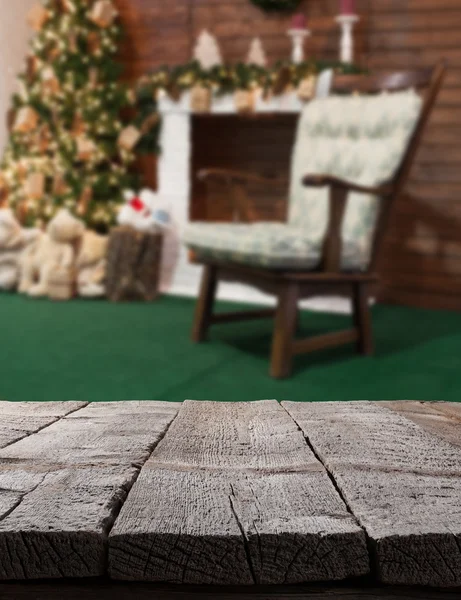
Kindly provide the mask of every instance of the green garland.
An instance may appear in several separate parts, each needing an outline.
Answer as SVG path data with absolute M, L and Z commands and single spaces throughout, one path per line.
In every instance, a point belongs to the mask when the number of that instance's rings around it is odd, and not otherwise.
M 338 74 L 364 74 L 364 70 L 356 65 L 343 63 L 336 61 L 319 61 L 311 59 L 300 64 L 295 64 L 288 61 L 281 61 L 269 67 L 240 63 L 233 65 L 218 65 L 209 70 L 203 70 L 197 60 L 176 66 L 163 66 L 138 81 L 136 93 L 137 99 L 138 123 L 142 123 L 146 118 L 157 110 L 157 99 L 160 93 L 165 93 L 175 101 L 179 100 L 182 93 L 198 85 L 211 89 L 216 97 L 234 93 L 239 90 L 262 89 L 265 96 L 282 94 L 289 89 L 297 88 L 302 80 L 309 76 L 316 75 L 326 69 L 333 69 Z M 145 135 L 137 150 L 160 153 L 159 138 L 161 120 Z
M 252 3 L 266 11 L 284 11 L 286 12 L 295 10 L 300 3 L 301 0 L 251 0 Z
M 159 91 L 164 91 L 173 99 L 177 100 L 183 92 L 197 85 L 211 88 L 217 96 L 258 87 L 262 88 L 265 92 L 280 95 L 290 86 L 298 86 L 303 79 L 311 75 L 316 75 L 327 69 L 332 69 L 338 74 L 363 74 L 364 70 L 356 65 L 343 63 L 336 61 L 318 61 L 312 59 L 295 65 L 289 61 L 280 61 L 270 67 L 262 67 L 257 65 L 240 63 L 233 65 L 220 65 L 208 70 L 202 69 L 199 63 L 195 61 L 171 67 L 163 66 L 139 81 L 137 90 L 138 102 L 142 99 L 156 97 Z

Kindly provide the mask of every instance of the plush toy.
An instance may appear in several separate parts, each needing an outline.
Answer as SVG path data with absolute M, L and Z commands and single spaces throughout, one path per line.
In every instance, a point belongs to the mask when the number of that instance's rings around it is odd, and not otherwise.
M 72 296 L 75 277 L 76 244 L 83 235 L 85 228 L 83 223 L 77 219 L 66 209 L 61 209 L 48 225 L 46 232 L 24 252 L 21 258 L 21 277 L 19 291 L 32 296 L 47 296 L 58 299 L 64 299 Z M 56 294 L 54 293 L 55 285 L 57 286 Z
M 83 297 L 100 297 L 105 295 L 105 288 L 104 283 L 106 268 L 106 259 L 108 244 L 108 236 L 99 235 L 91 231 L 86 231 L 83 236 L 79 253 L 77 259 L 77 264 L 78 274 L 77 278 L 78 294 Z
M 4 208 L 0 210 L 0 290 L 12 290 L 16 288 L 19 278 L 19 263 L 21 254 L 26 247 L 32 243 L 41 233 L 35 229 L 22 229 L 10 208 Z
M 168 227 L 170 219 L 168 211 L 162 204 L 161 200 L 158 194 L 148 189 L 143 189 L 138 196 L 132 191 L 126 191 L 124 195 L 126 203 L 119 212 L 118 221 L 119 225 L 127 225 L 144 232 L 152 232 L 156 231 L 160 228 Z

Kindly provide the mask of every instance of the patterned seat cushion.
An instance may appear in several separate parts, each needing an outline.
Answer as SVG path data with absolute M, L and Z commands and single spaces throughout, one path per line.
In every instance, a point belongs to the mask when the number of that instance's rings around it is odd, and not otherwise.
M 310 242 L 317 243 L 324 238 L 328 219 L 328 188 L 307 188 L 302 185 L 303 176 L 310 174 L 328 174 L 363 185 L 376 186 L 389 181 L 399 167 L 421 111 L 422 99 L 413 89 L 401 92 L 385 93 L 375 96 L 335 96 L 314 100 L 306 106 L 300 119 L 293 156 L 290 195 L 289 224 L 303 230 Z M 369 264 L 380 199 L 372 195 L 349 193 L 342 228 L 343 249 L 352 244 L 358 249 L 362 268 L 366 268 Z
M 184 241 L 200 255 L 273 268 L 314 268 L 318 266 L 329 215 L 329 188 L 307 188 L 302 185 L 302 178 L 309 173 L 331 175 L 367 186 L 377 186 L 391 179 L 400 165 L 421 111 L 422 100 L 413 89 L 404 92 L 386 93 L 374 96 L 335 96 L 314 100 L 307 104 L 300 118 L 292 163 L 288 224 L 260 223 L 251 225 L 194 223 L 187 230 Z M 349 193 L 342 229 L 342 268 L 349 270 L 365 270 L 369 264 L 380 199 L 372 195 Z
M 184 237 L 185 242 L 200 258 L 234 262 L 254 266 L 259 266 L 276 269 L 314 269 L 319 266 L 321 257 L 320 244 L 313 244 L 306 238 L 302 229 L 279 223 L 236 224 L 232 223 L 211 223 L 198 222 L 188 225 Z M 361 268 L 359 250 L 350 244 L 342 257 L 342 269 L 347 270 L 357 270 Z

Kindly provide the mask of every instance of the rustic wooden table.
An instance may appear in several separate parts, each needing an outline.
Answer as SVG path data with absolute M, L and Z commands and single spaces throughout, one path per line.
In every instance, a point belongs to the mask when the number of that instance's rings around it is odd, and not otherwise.
M 87 403 L 0 403 L 0 598 L 172 598 L 331 598 L 461 598 L 461 404 L 405 402 L 384 403 L 300 403 L 268 401 L 249 403 L 187 402 L 179 404 L 161 402 Z

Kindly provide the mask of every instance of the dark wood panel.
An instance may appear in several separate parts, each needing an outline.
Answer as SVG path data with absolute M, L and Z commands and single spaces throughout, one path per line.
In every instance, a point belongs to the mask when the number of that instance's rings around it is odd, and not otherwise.
M 242 118 L 238 116 L 216 116 L 211 119 L 205 116 L 194 116 L 192 126 L 194 152 L 192 162 L 194 173 L 203 168 L 218 168 L 231 166 L 236 169 L 273 177 L 288 177 L 291 152 L 293 145 L 297 118 L 293 115 L 282 115 L 261 119 Z M 214 191 L 220 199 L 208 200 L 205 185 L 196 179 L 193 183 L 190 215 L 193 220 L 231 220 L 234 216 L 231 201 L 221 188 Z M 287 186 L 281 186 L 277 188 L 255 185 L 248 190 L 252 203 L 262 221 L 282 220 L 286 217 L 287 197 Z
M 155 584 L 115 582 L 104 579 L 93 580 L 23 583 L 0 583 L 0 599 L 5 600 L 80 600 L 163 600 L 311 600 L 392 600 L 414 600 L 422 597 L 426 600 L 458 600 L 459 592 L 455 590 L 439 591 L 431 591 L 428 587 L 422 590 L 414 588 L 389 586 L 378 588 L 359 584 L 355 587 L 339 584 L 335 587 L 322 585 L 272 586 L 228 587 L 177 585 L 163 585 Z
M 430 12 L 435 12 L 447 10 L 459 9 L 459 0 L 372 0 L 372 7 L 374 12 L 393 12 L 397 13 L 429 11 Z

